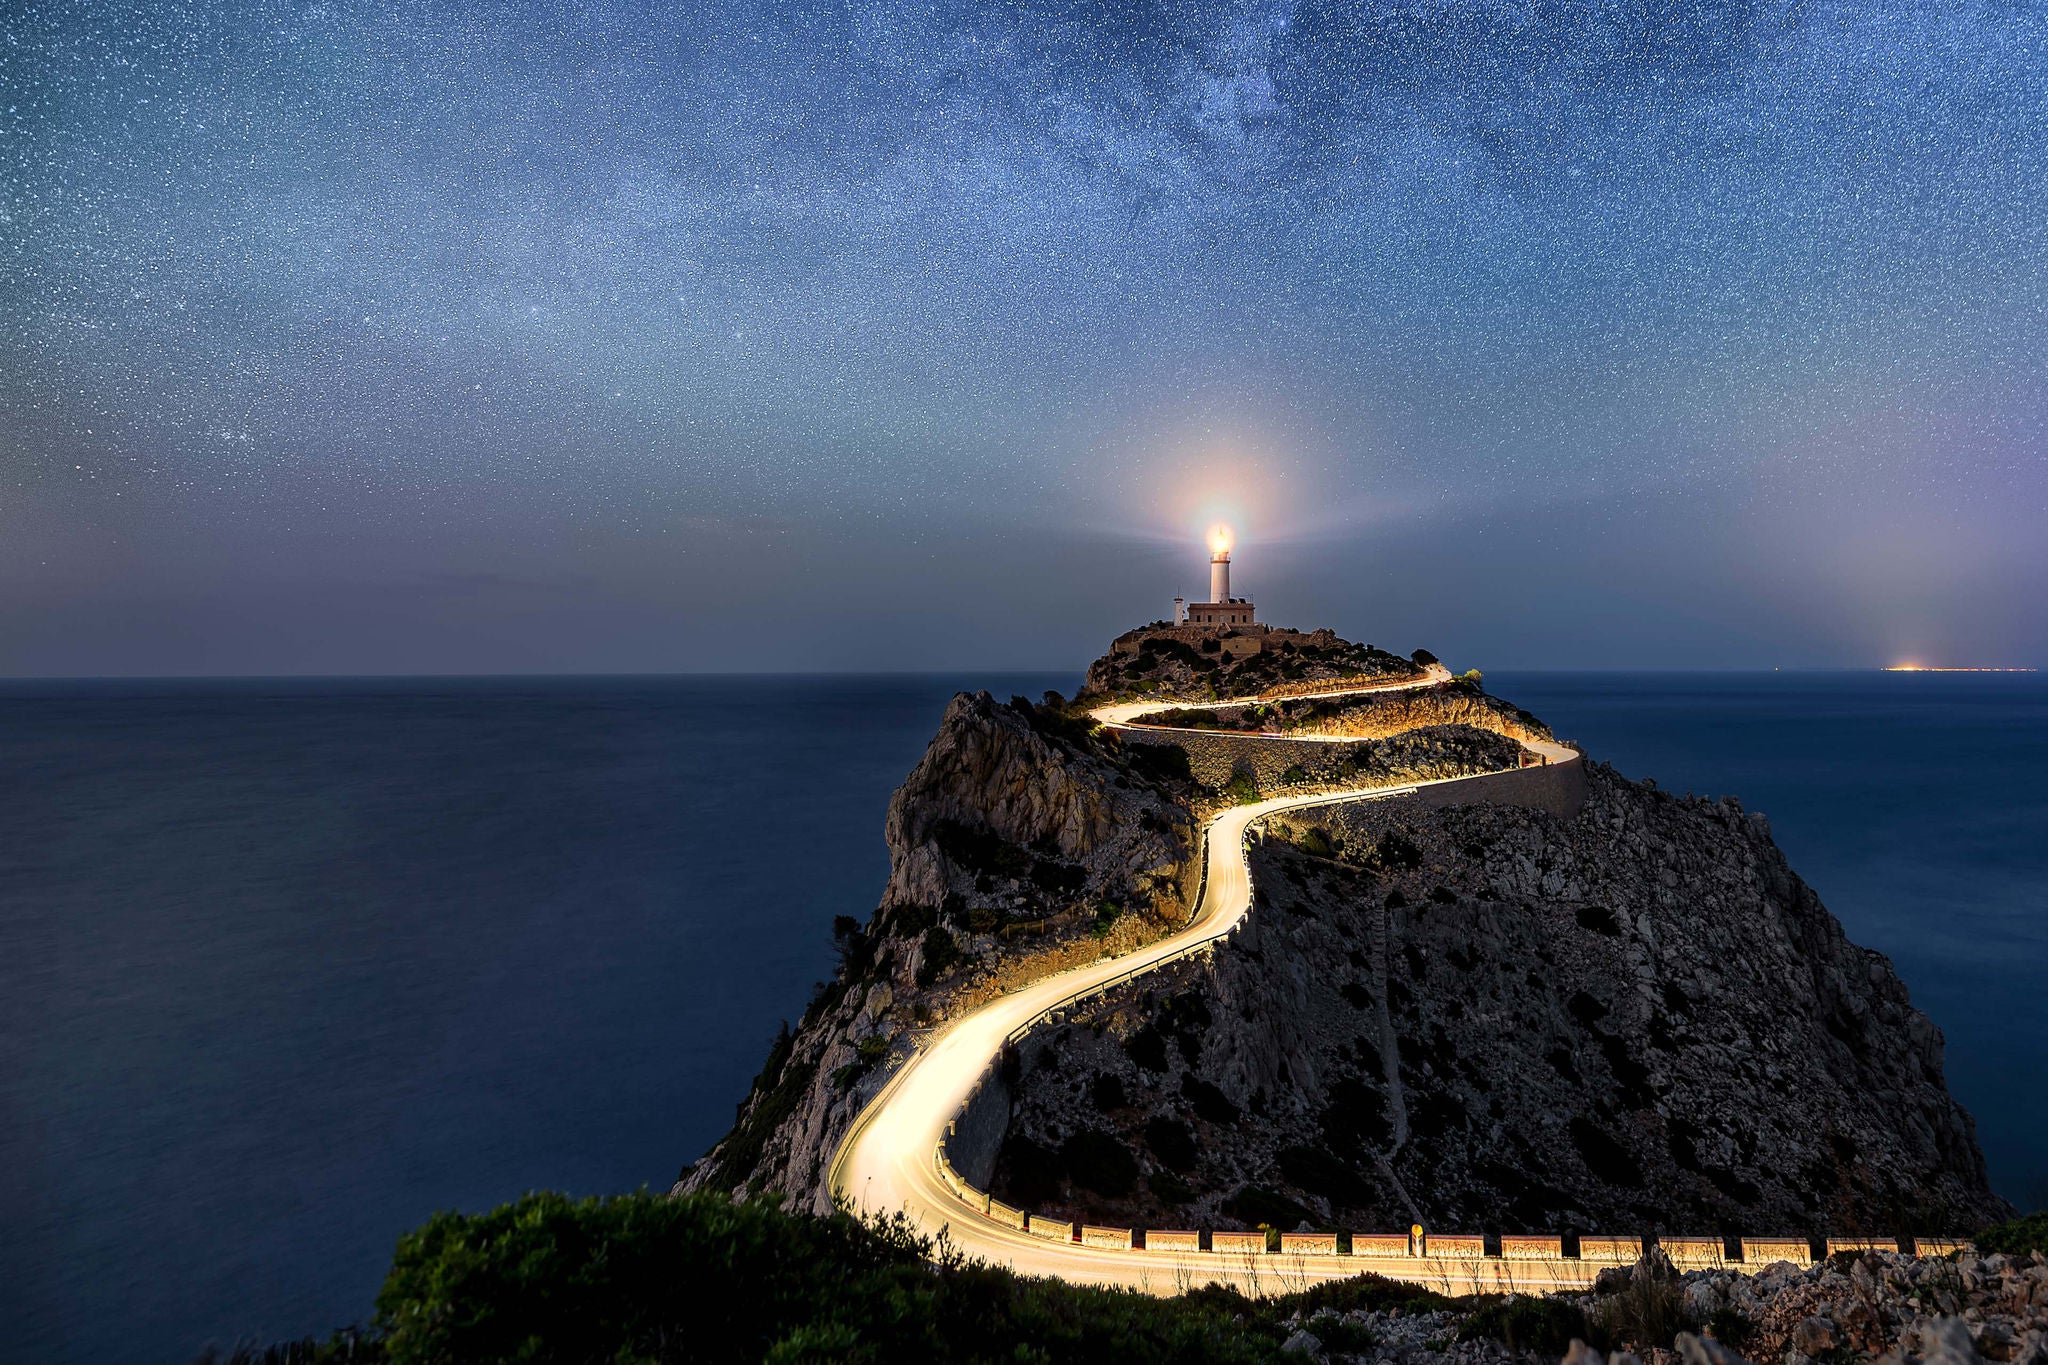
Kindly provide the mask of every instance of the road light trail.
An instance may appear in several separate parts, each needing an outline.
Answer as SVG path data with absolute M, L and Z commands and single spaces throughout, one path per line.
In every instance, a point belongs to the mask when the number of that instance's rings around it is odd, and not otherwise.
M 950 1127 L 1010 1038 L 1051 1012 L 1143 972 L 1194 955 L 1229 935 L 1250 913 L 1251 884 L 1244 840 L 1254 822 L 1281 812 L 1410 794 L 1423 788 L 1473 780 L 1462 777 L 1276 798 L 1221 811 L 1204 828 L 1204 892 L 1187 927 L 1128 953 L 1061 972 L 979 1005 L 926 1038 L 853 1123 L 830 1164 L 827 1187 L 861 1212 L 903 1212 L 926 1233 L 946 1232 L 953 1245 L 972 1256 L 1030 1274 L 1165 1294 L 1212 1281 L 1227 1282 L 1253 1294 L 1372 1272 L 1437 1285 L 1452 1293 L 1513 1288 L 1541 1290 L 1584 1286 L 1599 1267 L 1570 1262 L 1445 1261 L 1353 1256 L 1255 1256 L 1091 1247 L 1036 1237 L 991 1218 L 955 1196 L 941 1175 L 936 1154 Z M 1102 724 L 1123 728 L 1159 703 L 1105 705 L 1091 713 Z M 1435 665 L 1420 678 L 1318 695 L 1390 691 L 1433 686 L 1450 675 Z M 1559 744 L 1523 741 L 1553 763 L 1576 761 L 1579 755 Z M 1247 698 L 1205 705 L 1238 705 L 1262 700 Z

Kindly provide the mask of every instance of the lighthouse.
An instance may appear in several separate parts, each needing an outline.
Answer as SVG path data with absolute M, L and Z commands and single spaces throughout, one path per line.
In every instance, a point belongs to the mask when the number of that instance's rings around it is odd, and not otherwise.
M 1230 593 L 1230 570 L 1233 536 L 1228 526 L 1213 527 L 1208 538 L 1211 554 L 1210 601 L 1186 603 L 1185 620 L 1188 625 L 1209 628 L 1238 626 L 1255 629 L 1255 608 L 1250 600 L 1233 598 Z

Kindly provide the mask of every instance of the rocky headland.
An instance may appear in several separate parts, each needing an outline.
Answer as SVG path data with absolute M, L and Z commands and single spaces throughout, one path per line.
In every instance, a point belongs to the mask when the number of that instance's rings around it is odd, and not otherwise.
M 1489 1233 L 1957 1234 L 2010 1212 L 1990 1191 L 1970 1119 L 1945 1090 L 1941 1039 L 1882 956 L 1855 946 L 1778 852 L 1765 821 L 1731 800 L 1679 798 L 1591 763 L 1572 798 L 1464 804 L 1453 794 L 1357 803 L 1269 821 L 1250 855 L 1256 904 L 1244 930 L 1203 956 L 1144 976 L 1022 1040 L 963 1121 L 954 1161 L 1007 1202 L 1090 1221 L 1157 1227 L 1430 1228 Z M 837 924 L 842 966 L 774 1047 L 730 1134 L 680 1178 L 677 1189 L 778 1193 L 824 1209 L 824 1167 L 851 1123 L 926 1031 L 995 994 L 1074 964 L 1123 953 L 1184 925 L 1198 893 L 1200 824 L 1217 808 L 1289 787 L 1405 781 L 1513 767 L 1517 740 L 1550 736 L 1540 720 L 1462 679 L 1387 697 L 1316 697 L 1345 679 L 1415 679 L 1425 665 L 1320 633 L 1260 632 L 1256 650 L 1157 626 L 1119 638 L 1074 703 L 959 695 L 886 816 L 893 871 L 873 917 Z M 1084 710 L 1108 698 L 1183 702 L 1275 695 L 1297 690 L 1261 715 L 1225 707 L 1216 737 L 1104 730 Z M 1207 761 L 1198 741 L 1247 745 L 1291 729 L 1345 737 L 1323 765 Z

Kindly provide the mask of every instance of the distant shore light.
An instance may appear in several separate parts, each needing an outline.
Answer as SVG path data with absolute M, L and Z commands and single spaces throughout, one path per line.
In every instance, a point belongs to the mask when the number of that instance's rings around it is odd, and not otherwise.
M 1934 666 L 1915 663 L 1902 663 L 1884 667 L 1881 671 L 1892 672 L 1937 673 L 2034 673 L 2037 669 L 2026 666 Z

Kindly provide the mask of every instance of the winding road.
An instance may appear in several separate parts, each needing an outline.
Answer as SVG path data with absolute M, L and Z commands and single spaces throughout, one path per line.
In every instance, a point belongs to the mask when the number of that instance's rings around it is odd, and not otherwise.
M 1127 954 L 1058 973 L 996 998 L 958 1018 L 925 1040 L 860 1114 L 835 1154 L 827 1177 L 831 1192 L 865 1213 L 903 1211 L 926 1234 L 945 1233 L 951 1244 L 969 1255 L 1028 1274 L 1169 1294 L 1213 1281 L 1232 1284 L 1249 1294 L 1281 1292 L 1368 1272 L 1426 1283 L 1454 1293 L 1507 1289 L 1540 1290 L 1584 1286 L 1600 1268 L 1594 1263 L 1271 1254 L 1249 1255 L 1104 1247 L 1037 1237 L 998 1220 L 954 1192 L 939 1153 L 952 1125 L 1007 1042 L 1055 1011 L 1164 964 L 1203 952 L 1242 924 L 1252 907 L 1246 833 L 1260 819 L 1285 811 L 1402 795 L 1475 777 L 1458 778 L 1277 798 L 1223 810 L 1203 831 L 1204 889 L 1188 926 Z M 1171 703 L 1143 702 L 1103 706 L 1090 714 L 1106 727 L 1133 728 L 1138 716 Z M 1434 686 L 1451 676 L 1438 664 L 1419 678 L 1316 694 L 1320 698 Z M 1522 741 L 1551 763 L 1576 762 L 1580 755 L 1562 745 Z M 1355 737 L 1285 736 L 1307 742 L 1358 742 Z M 1208 706 L 1244 705 L 1267 698 L 1241 698 Z

